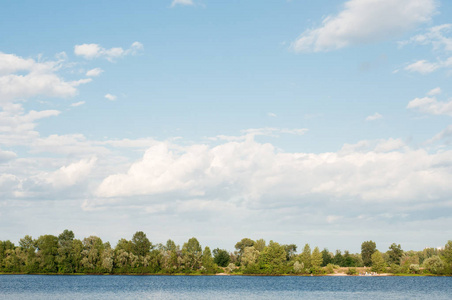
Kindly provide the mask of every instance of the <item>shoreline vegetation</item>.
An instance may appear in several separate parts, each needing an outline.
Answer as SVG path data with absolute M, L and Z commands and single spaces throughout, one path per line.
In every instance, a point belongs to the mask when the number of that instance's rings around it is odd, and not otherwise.
M 82 240 L 76 239 L 72 231 L 64 230 L 59 236 L 43 235 L 36 239 L 28 235 L 21 239 L 18 246 L 9 241 L 0 241 L 0 275 L 13 274 L 62 275 L 205 275 L 222 276 L 240 275 L 249 276 L 452 276 L 452 240 L 448 241 L 443 248 L 426 248 L 421 251 L 404 251 L 399 244 L 393 243 L 386 252 L 377 250 L 376 242 L 370 241 L 362 242 L 360 254 L 337 250 L 333 253 L 327 249 L 311 248 L 309 244 L 305 244 L 301 252 L 297 253 L 297 244 L 282 244 L 272 241 L 268 243 L 262 239 L 256 240 L 245 238 L 236 243 L 234 252 L 216 248 L 212 251 L 208 246 L 203 248 L 194 236 L 181 246 L 170 240 L 163 244 L 153 244 L 142 231 L 135 232 L 131 240 L 121 238 L 113 249 L 109 242 L 104 243 L 98 236 L 90 236 Z

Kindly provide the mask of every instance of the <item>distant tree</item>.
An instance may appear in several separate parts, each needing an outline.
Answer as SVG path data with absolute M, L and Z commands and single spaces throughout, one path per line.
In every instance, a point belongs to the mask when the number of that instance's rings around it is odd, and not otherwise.
M 297 246 L 294 244 L 291 244 L 287 245 L 283 245 L 284 248 L 286 252 L 286 260 L 289 261 L 294 257 L 297 250 Z
M 306 269 L 310 269 L 311 267 L 311 249 L 309 245 L 310 244 L 305 244 L 305 245 L 302 252 L 299 256 L 299 260 L 301 264 L 302 263 Z
M 341 251 L 340 250 L 336 250 L 336 252 L 332 260 L 332 263 L 339 266 L 344 266 L 344 258 Z
M 343 260 L 343 266 L 346 267 L 356 267 L 357 265 L 355 258 L 350 254 L 348 250 L 346 250 L 344 251 Z
M 182 253 L 184 257 L 186 263 L 186 267 L 190 269 L 195 270 L 199 269 L 201 263 L 202 251 L 201 245 L 199 243 L 197 239 L 193 237 L 188 242 L 184 243 L 182 250 Z
M 433 274 L 437 274 L 441 272 L 444 267 L 444 263 L 439 256 L 435 255 L 431 257 L 430 257 L 424 261 L 423 265 L 425 269 L 432 273 Z
M 403 256 L 403 251 L 400 244 L 392 243 L 394 244 L 391 244 L 388 251 L 387 252 L 389 260 L 389 263 L 394 264 L 400 265 L 402 256 Z
M 59 273 L 71 273 L 75 271 L 75 265 L 73 261 L 74 259 L 72 255 L 72 246 L 75 235 L 72 231 L 65 229 L 58 237 L 58 255 Z
M 268 245 L 259 255 L 259 262 L 265 273 L 277 274 L 285 272 L 286 252 L 284 247 L 278 243 L 270 241 Z M 254 247 L 251 248 L 254 249 Z
M 213 250 L 214 258 L 214 262 L 219 266 L 223 267 L 227 267 L 229 264 L 231 260 L 229 253 L 225 250 L 221 249 L 219 249 L 218 248 Z
M 260 252 L 252 246 L 253 247 L 246 247 L 242 256 L 242 266 L 247 267 L 256 263 L 257 263 L 259 256 Z M 265 247 L 264 250 L 265 252 Z
M 322 255 L 320 252 L 318 247 L 315 247 L 312 253 L 311 258 L 311 267 L 314 272 L 316 272 L 321 269 L 320 268 L 322 264 L 323 260 Z
M 206 246 L 202 254 L 202 267 L 203 267 L 205 272 L 208 273 L 214 273 L 216 269 L 210 248 Z
M 254 248 L 260 252 L 262 252 L 266 246 L 266 243 L 264 239 L 259 239 L 255 241 Z
M 374 252 L 371 257 L 372 266 L 371 270 L 378 273 L 385 272 L 386 270 L 386 264 L 383 257 L 381 253 L 378 250 Z
M 238 256 L 239 261 L 246 247 L 250 247 L 254 246 L 255 243 L 256 242 L 248 238 L 243 238 L 242 240 L 236 243 L 235 248 L 238 252 Z
M 51 235 L 43 235 L 38 238 L 36 242 L 37 250 L 37 256 L 39 260 L 40 264 L 40 269 L 44 272 L 57 273 L 58 269 L 56 258 L 58 254 L 58 237 Z
M 139 231 L 133 235 L 131 242 L 132 242 L 132 253 L 135 255 L 144 257 L 145 256 L 149 253 L 152 247 L 152 244 L 146 236 L 145 232 Z
M 444 248 L 443 254 L 442 254 L 446 263 L 450 266 L 448 267 L 452 267 L 452 240 L 449 240 L 446 244 Z
M 361 248 L 361 254 L 364 266 L 371 266 L 372 262 L 371 256 L 376 250 L 376 243 L 371 240 L 370 241 L 366 241 L 362 243 Z
M 326 248 L 321 251 L 323 261 L 322 263 L 322 267 L 323 267 L 331 263 L 332 263 L 332 256 L 330 252 Z

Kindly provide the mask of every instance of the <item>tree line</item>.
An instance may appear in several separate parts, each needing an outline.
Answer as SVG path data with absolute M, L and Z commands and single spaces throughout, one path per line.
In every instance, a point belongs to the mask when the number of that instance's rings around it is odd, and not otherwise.
M 181 246 L 170 240 L 163 244 L 153 244 L 142 231 L 135 232 L 131 240 L 121 238 L 113 249 L 108 241 L 104 243 L 98 236 L 90 236 L 83 239 L 75 239 L 73 231 L 65 230 L 57 236 L 51 235 L 43 235 L 36 239 L 28 235 L 22 238 L 17 245 L 9 241 L 0 241 L 0 273 L 53 274 L 213 274 L 222 273 L 245 274 L 266 274 L 270 275 L 285 274 L 312 274 L 319 275 L 332 273 L 338 268 L 348 268 L 346 273 L 353 275 L 358 273 L 356 268 L 368 267 L 370 271 L 380 273 L 452 275 L 452 241 L 448 241 L 443 248 L 426 248 L 421 251 L 404 251 L 399 244 L 393 243 L 385 252 L 377 250 L 376 242 L 371 241 L 362 242 L 360 254 L 337 250 L 333 253 L 327 249 L 311 248 L 309 244 L 305 245 L 299 254 L 295 244 L 282 244 L 272 241 L 267 244 L 263 239 L 255 240 L 244 238 L 236 243 L 234 252 L 216 248 L 212 252 L 209 247 L 202 248 L 198 240 L 193 237 Z

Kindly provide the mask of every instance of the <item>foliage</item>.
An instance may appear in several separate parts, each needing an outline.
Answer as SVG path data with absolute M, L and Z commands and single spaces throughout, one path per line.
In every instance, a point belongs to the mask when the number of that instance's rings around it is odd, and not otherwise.
M 374 272 L 380 273 L 386 271 L 386 264 L 383 257 L 381 253 L 377 250 L 372 254 L 371 259 L 372 266 L 371 269 Z
M 371 258 L 374 253 L 376 250 L 376 243 L 371 240 L 370 241 L 366 241 L 362 243 L 361 248 L 361 254 L 364 266 L 371 266 L 372 262 L 372 260 Z
M 423 264 L 424 268 L 428 271 L 433 274 L 436 274 L 441 273 L 441 272 L 445 265 L 444 263 L 439 256 L 435 255 L 425 260 Z
M 421 274 L 423 269 L 429 274 L 452 275 L 452 241 L 448 241 L 443 249 L 427 248 L 421 251 L 402 251 L 400 245 L 393 243 L 385 254 L 375 250 L 375 243 L 371 241 L 363 243 L 361 254 L 337 250 L 334 256 L 326 249 L 320 252 L 317 246 L 311 251 L 310 245 L 306 243 L 301 254 L 296 254 L 297 246 L 293 244 L 282 244 L 272 241 L 267 245 L 263 239 L 255 241 L 245 238 L 236 244 L 237 251 L 233 253 L 218 248 L 212 251 L 206 246 L 203 251 L 197 239 L 193 237 L 183 244 L 182 248 L 170 239 L 164 244 L 153 245 L 144 232 L 139 231 L 134 234 L 131 240 L 120 239 L 113 249 L 109 242 L 104 243 L 100 237 L 91 236 L 78 240 L 72 231 L 65 230 L 57 236 L 51 235 L 43 235 L 34 240 L 29 234 L 20 239 L 17 246 L 10 241 L 0 241 L 0 273 L 29 273 L 70 274 L 76 273 L 95 274 L 213 274 L 224 271 L 217 266 L 223 267 L 225 272 L 240 274 L 318 274 L 333 273 L 339 266 L 348 268 L 347 274 L 355 274 L 356 268 L 363 265 L 362 254 L 374 249 L 370 262 L 372 272 L 386 272 L 387 267 L 385 261 L 389 262 L 389 272 L 407 274 Z
M 221 267 L 227 267 L 231 260 L 231 258 L 229 254 L 225 249 L 218 249 L 218 248 L 213 250 L 214 258 L 214 263 Z
M 348 268 L 347 272 L 345 273 L 348 275 L 357 275 L 358 273 L 357 269 L 353 267 L 352 268 Z
M 387 253 L 389 257 L 389 259 L 388 259 L 390 264 L 395 264 L 400 265 L 402 256 L 403 256 L 403 251 L 400 244 L 392 243 L 394 244 L 391 244 Z

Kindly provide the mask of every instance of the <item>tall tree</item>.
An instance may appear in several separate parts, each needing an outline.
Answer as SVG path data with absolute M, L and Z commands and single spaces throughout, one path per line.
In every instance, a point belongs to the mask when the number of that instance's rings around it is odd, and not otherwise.
M 309 269 L 311 268 L 311 249 L 309 245 L 310 244 L 305 244 L 305 245 L 302 252 L 299 256 L 300 263 L 301 262 L 304 266 L 304 268 Z
M 315 247 L 312 253 L 311 258 L 311 262 L 312 268 L 315 271 L 319 270 L 322 264 L 323 260 L 322 255 L 320 252 L 318 247 Z
M 144 257 L 145 256 L 149 253 L 152 247 L 152 244 L 146 236 L 145 232 L 139 231 L 133 235 L 131 242 L 132 242 L 132 250 L 133 254 Z
M 197 239 L 193 237 L 193 238 L 189 239 L 188 242 L 184 243 L 182 250 L 182 253 L 186 262 L 186 266 L 191 269 L 195 270 L 199 269 L 201 263 L 202 251 L 201 245 L 199 243 Z
M 392 243 L 394 244 L 391 244 L 387 253 L 389 257 L 389 261 L 390 263 L 400 265 L 400 262 L 403 255 L 403 251 L 400 244 Z
M 371 256 L 376 250 L 376 243 L 371 240 L 370 241 L 366 241 L 362 243 L 361 248 L 361 253 L 364 266 L 371 266 L 372 262 Z
M 372 267 L 371 270 L 375 272 L 381 273 L 386 271 L 386 264 L 382 255 L 377 249 L 372 255 L 371 258 Z
M 322 255 L 323 263 L 322 261 L 322 266 L 325 266 L 329 264 L 330 263 L 332 263 L 332 255 L 328 250 L 327 248 L 324 248 L 321 253 Z

